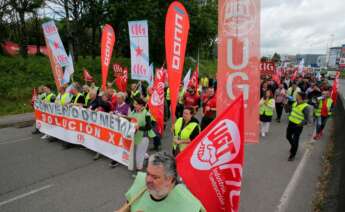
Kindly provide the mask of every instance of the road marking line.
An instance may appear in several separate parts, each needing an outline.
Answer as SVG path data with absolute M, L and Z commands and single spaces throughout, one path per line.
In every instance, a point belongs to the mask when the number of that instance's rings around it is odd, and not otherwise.
M 306 150 L 303 155 L 301 160 L 296 169 L 292 177 L 284 191 L 282 196 L 280 199 L 279 204 L 276 209 L 275 212 L 283 212 L 287 211 L 287 207 L 291 197 L 295 190 L 298 184 L 299 179 L 302 175 L 303 170 L 309 157 L 310 157 L 312 150 L 314 146 L 313 143 L 314 143 L 312 137 L 311 140 L 305 144 L 306 146 Z
M 23 138 L 15 140 L 3 142 L 0 142 L 0 145 L 6 144 L 10 144 L 19 142 L 32 139 L 32 137 L 26 137 L 28 138 Z
M 26 193 L 24 193 L 15 197 L 12 198 L 4 201 L 2 202 L 0 202 L 0 207 L 1 207 L 7 204 L 12 202 L 23 198 L 36 193 L 47 189 L 53 186 L 52 184 L 48 185 L 47 185 L 37 189 L 32 190 Z

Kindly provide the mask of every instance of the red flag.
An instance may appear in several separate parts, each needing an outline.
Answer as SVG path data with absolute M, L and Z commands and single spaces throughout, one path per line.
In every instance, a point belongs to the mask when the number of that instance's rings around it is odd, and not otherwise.
M 195 71 L 193 73 L 189 82 L 189 86 L 193 86 L 196 90 L 197 92 L 198 88 L 198 66 L 197 64 Z
M 86 68 L 85 69 L 84 67 L 83 72 L 84 81 L 89 82 L 93 82 L 94 80 L 92 76 L 91 76 Z
M 46 56 L 48 56 L 47 47 L 45 46 L 40 46 L 39 49 L 40 53 Z
M 124 67 L 120 64 L 114 63 L 113 66 L 113 72 L 114 78 L 119 77 L 117 76 L 121 76 L 123 75 Z
M 175 117 L 175 111 L 178 99 L 178 94 L 184 63 L 186 46 L 188 37 L 189 27 L 189 19 L 187 11 L 181 3 L 175 1 L 170 4 L 166 17 L 165 28 L 165 45 L 167 66 L 168 74 L 168 78 L 170 91 L 171 101 L 172 120 L 174 123 Z
M 340 73 L 341 72 L 337 71 L 335 81 L 334 79 L 331 93 L 331 97 L 333 101 L 334 106 L 335 105 L 337 100 L 337 96 L 338 92 L 337 93 L 339 86 L 339 79 Z
M 240 94 L 243 94 L 245 105 L 245 141 L 249 143 L 259 143 L 259 94 L 258 89 L 260 86 L 260 73 L 259 69 L 260 65 L 260 0 L 241 1 L 237 0 L 220 0 L 218 3 L 218 55 L 217 78 L 217 114 L 221 114 Z
M 241 185 L 242 174 L 244 155 L 244 111 L 243 96 L 241 95 L 232 102 L 230 106 L 193 140 L 191 144 L 183 151 L 176 158 L 178 174 L 180 175 L 188 188 L 201 202 L 208 211 L 231 211 L 235 212 L 239 210 L 239 205 Z
M 296 77 L 297 79 L 298 69 L 296 68 L 292 76 L 291 75 L 291 80 L 294 81 L 295 81 Z
M 281 70 L 280 69 L 276 69 L 274 74 L 273 74 L 272 78 L 277 84 L 278 85 L 282 84 L 281 83 Z
M 272 62 L 261 62 L 260 65 L 260 71 L 261 75 L 273 75 L 275 73 L 276 69 L 275 64 Z
M 18 55 L 20 50 L 20 46 L 16 43 L 10 41 L 6 41 L 2 44 L 0 45 L 2 46 L 4 53 L 6 53 L 8 55 L 13 56 Z
M 155 119 L 157 124 L 157 129 L 161 136 L 163 135 L 164 127 L 164 92 L 166 73 L 162 66 L 162 68 L 160 69 L 156 69 L 156 71 L 155 80 L 153 85 L 151 91 L 152 92 L 149 99 L 148 104 L 150 112 Z
M 33 88 L 32 93 L 31 105 L 33 106 L 35 101 L 35 99 L 36 101 L 38 97 L 36 89 L 37 88 Z
M 115 79 L 115 83 L 120 92 L 126 92 L 127 85 L 128 79 L 128 69 L 126 68 L 124 68 L 122 74 L 123 75 L 118 75 Z
M 113 29 L 110 25 L 106 24 L 103 28 L 102 32 L 101 47 L 101 56 L 102 76 L 102 90 L 105 90 L 106 88 L 107 79 L 108 73 L 108 68 L 111 60 L 112 54 L 113 49 L 115 41 L 115 34 Z
M 27 48 L 27 54 L 30 55 L 36 55 L 38 51 L 39 47 L 40 46 L 34 45 L 28 45 Z

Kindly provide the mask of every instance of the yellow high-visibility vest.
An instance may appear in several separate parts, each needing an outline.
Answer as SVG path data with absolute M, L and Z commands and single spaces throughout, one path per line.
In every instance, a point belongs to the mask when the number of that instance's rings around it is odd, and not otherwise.
M 270 100 L 269 98 L 268 105 L 266 104 L 262 104 L 260 107 L 260 115 L 266 114 L 264 115 L 269 116 L 273 116 L 273 98 L 271 98 Z
M 174 136 L 179 137 L 180 140 L 186 140 L 190 139 L 190 136 L 196 127 L 198 127 L 200 131 L 200 127 L 198 123 L 193 122 L 189 123 L 182 129 L 183 122 L 183 118 L 182 117 L 176 120 L 174 127 Z M 181 151 L 185 149 L 186 148 L 188 144 L 180 144 L 180 149 Z M 174 145 L 174 148 L 176 148 L 176 145 Z
M 319 102 L 318 109 L 317 107 L 314 111 L 314 113 L 316 117 L 320 117 L 321 116 L 321 112 L 322 106 L 324 100 L 322 100 Z M 326 102 L 328 113 L 328 115 L 332 115 L 331 109 L 332 103 L 333 105 L 333 100 L 331 98 L 327 98 L 326 101 L 328 102 Z
M 305 120 L 304 116 L 303 111 L 309 105 L 306 103 L 304 103 L 297 105 L 297 102 L 294 102 L 292 106 L 292 111 L 288 118 L 291 122 L 296 124 L 300 124 Z

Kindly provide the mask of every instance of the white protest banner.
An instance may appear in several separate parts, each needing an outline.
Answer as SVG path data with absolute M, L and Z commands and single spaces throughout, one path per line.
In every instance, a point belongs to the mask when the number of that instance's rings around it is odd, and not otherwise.
M 131 60 L 131 78 L 137 80 L 142 80 L 149 81 L 149 57 L 148 34 L 148 25 L 146 20 L 141 21 L 129 21 L 128 23 L 130 40 Z
M 50 48 L 55 59 L 58 64 L 63 67 L 68 66 L 69 62 L 68 61 L 68 57 L 66 53 L 65 49 L 59 35 L 58 30 L 54 22 L 55 21 L 50 21 L 43 24 L 42 25 L 43 30 L 46 41 L 48 48 Z
M 35 109 L 36 126 L 41 132 L 67 142 L 74 144 L 78 144 L 103 155 L 124 165 L 128 166 L 129 169 L 133 169 L 133 139 L 135 131 L 134 124 L 127 120 L 116 115 L 102 112 L 98 112 L 71 106 L 62 106 L 58 104 L 51 103 L 47 104 L 41 101 L 35 101 L 34 105 Z

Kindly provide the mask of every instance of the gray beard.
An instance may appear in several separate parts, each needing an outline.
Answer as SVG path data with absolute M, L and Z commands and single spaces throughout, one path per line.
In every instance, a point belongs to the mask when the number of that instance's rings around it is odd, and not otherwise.
M 152 189 L 153 190 L 149 189 L 148 188 L 148 192 L 150 193 L 151 196 L 152 194 L 153 198 L 157 199 L 161 199 L 167 196 L 170 190 L 168 186 L 166 186 L 159 191 Z

